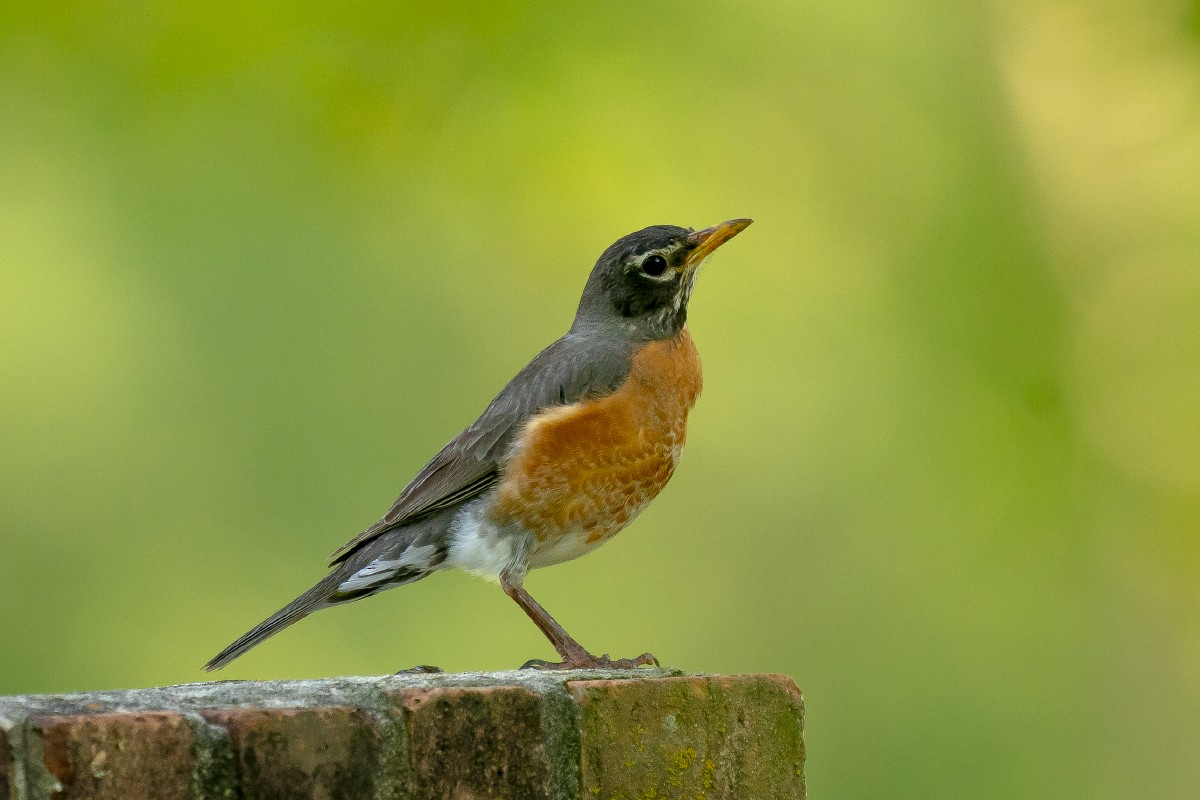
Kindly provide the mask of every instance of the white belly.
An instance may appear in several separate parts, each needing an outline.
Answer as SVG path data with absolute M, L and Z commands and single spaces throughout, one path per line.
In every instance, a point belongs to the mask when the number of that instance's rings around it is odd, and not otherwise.
M 500 574 L 516 561 L 523 534 L 519 531 L 507 530 L 490 522 L 483 511 L 490 499 L 486 496 L 468 503 L 456 515 L 451 525 L 447 556 L 444 566 L 460 568 L 470 573 L 493 581 L 498 580 Z
M 527 569 L 551 566 L 569 561 L 591 552 L 607 541 L 607 537 L 590 541 L 583 531 L 572 533 L 542 542 L 535 542 L 530 534 L 516 526 L 500 526 L 490 520 L 484 512 L 491 498 L 480 498 L 463 507 L 455 517 L 450 529 L 450 542 L 443 568 L 458 568 L 489 580 L 498 580 L 501 573 L 515 565 L 522 556 L 520 550 L 526 541 L 530 543 L 524 555 Z

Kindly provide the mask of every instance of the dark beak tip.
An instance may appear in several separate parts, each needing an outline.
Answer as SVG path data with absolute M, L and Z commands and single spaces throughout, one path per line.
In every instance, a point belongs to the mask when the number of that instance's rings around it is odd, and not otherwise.
M 692 248 L 687 257 L 687 265 L 691 268 L 696 268 L 711 254 L 723 244 L 743 230 L 753 222 L 747 217 L 727 221 L 703 230 L 692 233 L 689 237 Z
M 747 218 L 736 218 L 693 233 L 689 236 L 696 250 L 693 254 L 693 258 L 701 259 L 709 254 L 750 225 L 754 220 Z
M 749 218 L 735 218 L 692 233 L 691 237 L 698 241 L 704 241 L 717 234 L 723 241 L 737 234 L 754 222 Z

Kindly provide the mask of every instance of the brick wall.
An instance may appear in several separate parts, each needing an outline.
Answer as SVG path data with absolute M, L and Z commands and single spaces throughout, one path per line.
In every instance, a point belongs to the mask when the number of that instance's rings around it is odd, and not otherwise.
M 121 800 L 339 798 L 474 800 L 478 798 L 620 800 L 769 800 L 804 797 L 801 695 L 787 676 L 687 676 L 665 670 L 642 670 L 635 674 L 506 672 L 253 683 L 230 681 L 138 690 L 0 698 L 0 800 L 88 798 Z

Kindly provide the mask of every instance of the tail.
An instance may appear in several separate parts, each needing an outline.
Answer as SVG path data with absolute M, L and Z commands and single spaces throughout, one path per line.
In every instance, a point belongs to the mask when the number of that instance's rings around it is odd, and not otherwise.
M 393 531 L 348 554 L 320 582 L 235 641 L 204 666 L 206 672 L 220 669 L 265 640 L 315 611 L 370 596 L 386 589 L 415 582 L 441 567 L 447 556 L 445 537 L 450 517 L 446 512 Z
M 270 637 L 302 619 L 311 613 L 331 605 L 327 600 L 331 588 L 328 577 L 243 635 L 219 653 L 202 668 L 206 671 L 212 671 L 220 669 Z

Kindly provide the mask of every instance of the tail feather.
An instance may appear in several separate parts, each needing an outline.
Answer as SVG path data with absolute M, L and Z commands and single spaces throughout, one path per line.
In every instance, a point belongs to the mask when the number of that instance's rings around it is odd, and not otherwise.
M 325 601 L 330 589 L 326 581 L 322 581 L 243 635 L 219 653 L 202 668 L 206 671 L 213 671 L 223 667 L 270 637 L 302 619 L 311 613 L 327 606 Z
M 445 537 L 451 514 L 444 513 L 391 532 L 359 548 L 335 566 L 321 581 L 228 646 L 203 667 L 207 672 L 221 668 L 270 637 L 315 611 L 370 596 L 386 589 L 414 582 L 441 567 L 447 556 Z

